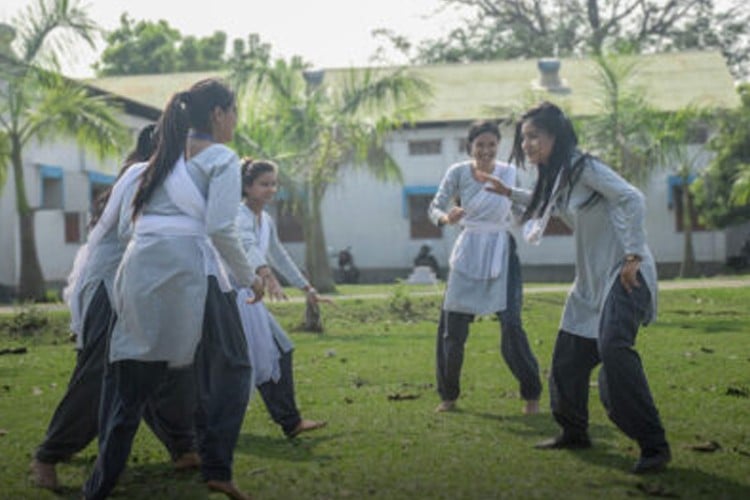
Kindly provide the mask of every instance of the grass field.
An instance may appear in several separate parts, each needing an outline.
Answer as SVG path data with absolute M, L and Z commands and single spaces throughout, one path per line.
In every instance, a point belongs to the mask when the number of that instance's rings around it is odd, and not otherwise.
M 596 446 L 580 452 L 533 450 L 534 442 L 554 434 L 557 429 L 548 410 L 546 385 L 542 415 L 523 417 L 516 384 L 498 353 L 498 323 L 488 316 L 474 323 L 467 347 L 459 411 L 448 414 L 432 413 L 438 399 L 434 390 L 434 338 L 440 296 L 418 296 L 405 287 L 391 287 L 384 298 L 341 301 L 335 306 L 324 306 L 325 334 L 306 334 L 295 330 L 302 317 L 302 303 L 275 304 L 271 306 L 296 343 L 295 374 L 299 406 L 306 417 L 329 420 L 328 428 L 289 442 L 269 419 L 259 397 L 253 396 L 235 455 L 235 480 L 259 499 L 556 498 L 750 498 L 750 287 L 727 289 L 666 290 L 661 294 L 659 322 L 642 330 L 637 343 L 672 446 L 674 460 L 663 475 L 640 477 L 628 473 L 639 450 L 608 421 L 592 387 L 590 430 Z M 0 349 L 27 347 L 27 353 L 0 355 L 0 499 L 77 498 L 96 454 L 94 445 L 57 469 L 64 489 L 59 495 L 28 486 L 27 466 L 67 382 L 76 355 L 66 337 L 66 312 L 27 312 L 23 319 L 15 315 L 0 316 Z M 222 498 L 206 492 L 197 473 L 173 473 L 166 453 L 146 428 L 140 429 L 127 470 L 116 491 L 116 498 L 185 499 Z M 548 367 L 564 293 L 527 294 L 524 309 L 525 325 L 541 366 Z

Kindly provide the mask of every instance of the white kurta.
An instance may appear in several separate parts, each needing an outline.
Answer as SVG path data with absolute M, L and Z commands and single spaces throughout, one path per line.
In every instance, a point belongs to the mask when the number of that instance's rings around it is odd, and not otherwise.
M 470 161 L 452 165 L 447 171 L 429 208 L 429 215 L 434 224 L 447 213 L 452 200 L 459 198 L 466 215 L 458 223 L 462 228 L 451 253 L 450 268 L 443 305 L 443 310 L 477 315 L 505 311 L 507 298 L 507 276 L 509 252 L 508 231 L 511 221 L 511 202 L 507 198 L 494 195 L 484 189 L 485 185 L 473 178 Z M 493 174 L 509 185 L 515 185 L 515 167 L 505 163 L 497 162 Z
M 244 300 L 252 294 L 248 290 L 239 288 L 237 300 L 253 368 L 254 385 L 259 385 L 269 380 L 278 381 L 281 375 L 279 363 L 280 353 L 286 353 L 294 348 L 291 340 L 268 310 L 263 302 L 247 305 Z M 281 244 L 272 218 L 264 211 L 257 217 L 244 203 L 240 205 L 237 217 L 237 224 L 244 249 L 248 259 L 255 268 L 270 264 L 291 283 L 299 288 L 303 288 L 309 284 Z
M 644 325 L 655 319 L 657 307 L 657 273 L 654 259 L 646 243 L 645 222 L 645 202 L 642 193 L 596 158 L 588 157 L 572 187 L 566 184 L 562 186 L 553 213 L 561 217 L 574 231 L 576 259 L 576 277 L 568 296 L 563 313 L 560 328 L 570 333 L 589 338 L 598 338 L 601 315 L 604 303 L 615 281 L 619 277 L 625 254 L 636 254 L 641 256 L 640 272 L 651 294 L 652 302 L 651 312 L 644 318 Z M 515 188 L 510 195 L 514 201 L 525 204 L 529 202 L 531 193 L 526 190 Z
M 241 286 L 250 286 L 254 278 L 254 271 L 247 261 L 236 230 L 235 221 L 240 195 L 240 165 L 237 155 L 225 146 L 216 144 L 207 148 L 185 163 L 188 177 L 205 201 L 204 218 L 201 222 L 187 215 L 169 195 L 164 184 L 158 187 L 136 221 L 133 236 L 127 248 L 115 280 L 115 309 L 118 315 L 110 346 L 110 360 L 166 361 L 171 366 L 184 366 L 192 363 L 202 332 L 207 286 L 207 270 L 216 249 Z M 160 220 L 161 230 L 143 229 L 150 226 L 145 222 Z

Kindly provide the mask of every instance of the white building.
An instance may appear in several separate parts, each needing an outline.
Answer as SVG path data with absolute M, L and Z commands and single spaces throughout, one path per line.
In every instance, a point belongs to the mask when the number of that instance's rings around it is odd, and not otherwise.
M 543 97 L 559 103 L 573 116 L 592 116 L 598 112 L 595 63 L 584 59 L 562 59 L 556 89 L 549 93 L 541 84 L 536 60 L 417 66 L 413 70 L 432 85 L 434 97 L 416 125 L 392 133 L 386 144 L 390 153 L 402 169 L 404 185 L 381 183 L 363 171 L 350 169 L 329 189 L 323 204 L 325 238 L 332 254 L 339 250 L 350 246 L 356 263 L 361 271 L 362 281 L 390 281 L 408 276 L 413 260 L 422 244 L 430 245 L 441 266 L 445 267 L 456 232 L 454 228 L 436 228 L 427 221 L 426 208 L 449 164 L 466 159 L 464 139 L 470 122 L 479 118 L 507 118 L 510 110 L 522 110 Z M 56 283 L 64 279 L 82 235 L 82 218 L 98 186 L 111 181 L 117 169 L 117 160 L 101 166 L 70 143 L 27 148 L 25 159 L 30 198 L 40 207 L 37 217 L 37 234 L 43 270 L 47 279 Z M 637 56 L 635 82 L 651 104 L 662 111 L 673 111 L 692 104 L 727 109 L 739 107 L 739 99 L 721 54 L 713 52 L 691 52 Z M 682 188 L 667 165 L 641 187 L 647 197 L 649 242 L 664 278 L 675 274 L 682 258 L 681 206 L 675 192 Z M 88 82 L 93 86 L 126 99 L 130 106 L 123 118 L 134 131 L 156 115 L 174 92 L 212 74 L 183 73 L 179 74 L 104 78 Z M 534 248 L 519 241 L 519 250 L 526 280 L 567 280 L 572 276 L 573 246 L 569 234 L 547 235 L 543 245 Z M 697 230 L 693 235 L 696 258 L 706 275 L 721 270 L 727 258 L 736 254 L 750 232 L 750 224 L 721 231 Z M 9 179 L 0 198 L 0 256 L 0 285 L 14 286 L 18 275 L 18 241 L 5 235 L 16 235 L 12 183 Z M 280 233 L 294 257 L 301 263 L 304 256 L 300 231 L 292 217 L 277 217 Z M 507 159 L 514 131 L 505 125 L 499 158 Z M 326 70 L 323 84 L 334 84 L 343 69 Z
M 85 239 L 88 215 L 92 202 L 100 192 L 112 183 L 119 170 L 122 158 L 111 158 L 102 162 L 92 153 L 86 151 L 72 139 L 30 143 L 24 149 L 22 158 L 26 192 L 30 205 L 35 211 L 35 232 L 38 255 L 44 277 L 52 286 L 60 286 L 68 275 L 77 249 Z M 0 302 L 6 301 L 12 297 L 19 281 L 21 258 L 15 188 L 12 169 L 8 165 L 8 177 L 0 192 L 0 281 Z M 161 110 L 123 98 L 115 98 L 115 102 L 121 105 L 120 120 L 132 132 L 134 145 L 137 134 L 142 127 L 158 118 Z

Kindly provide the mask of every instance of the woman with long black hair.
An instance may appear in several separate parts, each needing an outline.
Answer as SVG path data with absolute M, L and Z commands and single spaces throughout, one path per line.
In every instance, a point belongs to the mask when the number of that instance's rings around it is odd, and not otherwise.
M 484 176 L 493 185 L 487 188 L 526 206 L 523 231 L 525 239 L 534 245 L 540 243 L 547 222 L 553 213 L 561 217 L 574 231 L 576 276 L 565 305 L 553 355 L 550 377 L 551 411 L 563 431 L 560 435 L 536 445 L 541 449 L 586 448 L 591 446 L 588 430 L 588 405 L 589 379 L 593 369 L 601 363 L 598 385 L 601 399 L 611 420 L 627 435 L 639 443 L 641 454 L 633 469 L 635 473 L 656 472 L 664 469 L 671 458 L 669 445 L 638 354 L 634 348 L 639 327 L 655 319 L 657 302 L 657 278 L 655 262 L 646 242 L 644 197 L 639 191 L 598 159 L 579 150 L 576 133 L 570 120 L 557 105 L 546 102 L 525 112 L 518 123 L 511 158 L 521 165 L 527 160 L 536 166 L 539 175 L 532 191 L 512 187 L 496 178 Z

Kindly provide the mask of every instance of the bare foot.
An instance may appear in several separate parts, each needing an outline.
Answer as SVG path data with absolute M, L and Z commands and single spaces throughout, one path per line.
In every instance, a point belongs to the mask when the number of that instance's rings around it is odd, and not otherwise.
M 436 407 L 434 411 L 437 413 L 454 411 L 456 408 L 456 401 L 454 400 L 446 400 L 448 401 L 443 401 Z
M 36 487 L 52 490 L 57 490 L 59 486 L 56 473 L 56 468 L 55 464 L 44 463 L 36 459 L 35 459 L 30 463 L 31 481 Z
M 526 415 L 534 415 L 539 413 L 539 401 L 537 400 L 527 400 L 523 412 Z
M 316 430 L 325 427 L 328 423 L 325 421 L 317 421 L 302 419 L 295 428 L 288 436 L 292 439 L 302 433 Z
M 182 454 L 173 461 L 173 467 L 179 471 L 184 470 L 195 469 L 199 468 L 201 464 L 201 460 L 199 455 L 195 452 L 187 452 Z
M 239 490 L 237 486 L 232 481 L 222 481 L 210 480 L 206 482 L 208 488 L 213 491 L 225 494 L 229 498 L 235 500 L 252 500 L 252 496 Z

